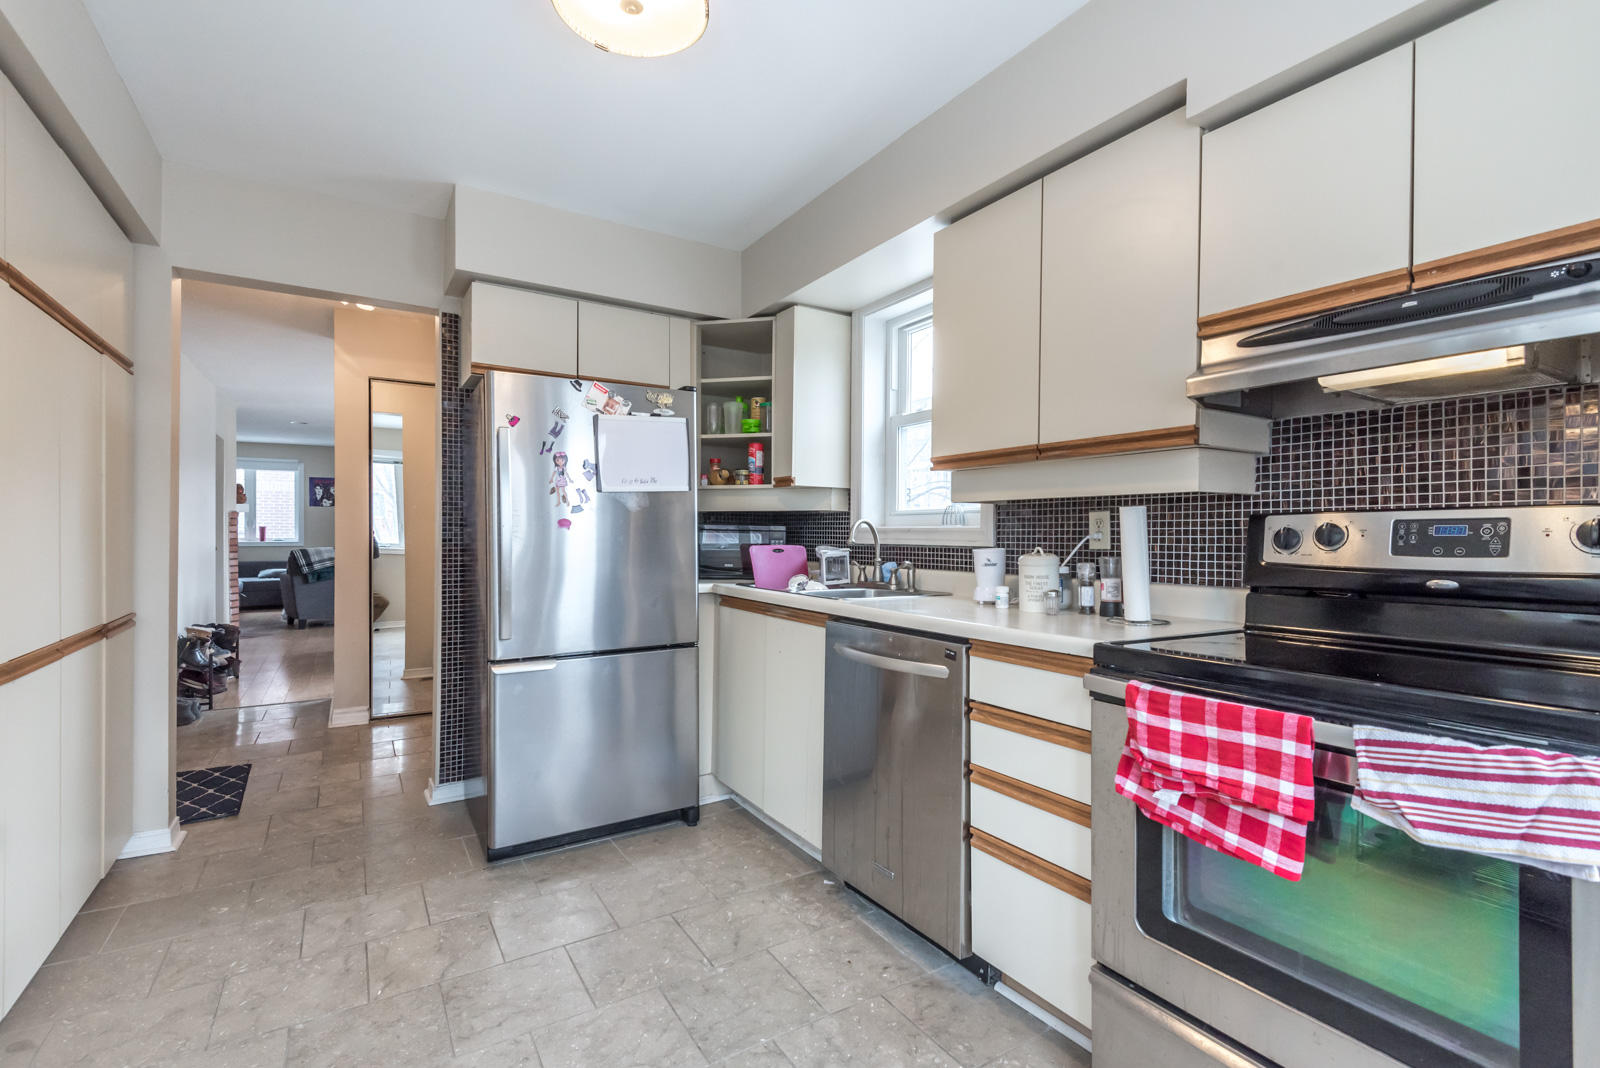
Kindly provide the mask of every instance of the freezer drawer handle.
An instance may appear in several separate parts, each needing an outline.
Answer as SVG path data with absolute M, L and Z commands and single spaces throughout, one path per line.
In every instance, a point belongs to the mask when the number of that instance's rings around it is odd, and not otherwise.
M 553 661 L 542 661 L 530 663 L 520 663 L 490 664 L 490 671 L 496 675 L 519 674 L 546 671 L 555 669 L 557 663 Z
M 898 659 L 866 652 L 837 642 L 833 646 L 834 651 L 846 659 L 883 670 L 899 673 L 939 679 L 948 679 L 950 672 L 947 666 Z
M 511 550 L 514 533 L 513 494 L 510 464 L 510 427 L 500 427 L 497 432 L 498 528 L 497 540 L 498 562 L 498 638 L 503 641 L 512 638 L 512 579 Z

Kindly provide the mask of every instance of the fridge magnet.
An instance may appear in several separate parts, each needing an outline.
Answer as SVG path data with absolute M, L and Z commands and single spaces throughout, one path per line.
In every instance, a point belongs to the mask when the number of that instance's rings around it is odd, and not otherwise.
M 599 413 L 604 411 L 606 405 L 612 398 L 611 391 L 597 380 L 591 384 L 584 396 L 583 402 L 585 407 L 594 412 Z
M 562 518 L 557 521 L 558 528 L 564 530 L 570 530 L 572 523 L 570 519 Z
M 550 493 L 555 496 L 558 506 L 569 506 L 567 487 L 569 483 L 567 467 L 568 457 L 565 452 L 557 451 L 552 456 L 554 470 L 550 479 Z
M 579 506 L 589 503 L 590 497 L 586 490 L 581 487 L 573 487 L 579 499 Z M 579 511 L 580 507 L 575 507 L 572 511 Z
M 552 439 L 558 438 L 564 430 L 565 424 L 558 420 L 553 425 L 549 432 L 549 437 Z
M 515 415 L 510 415 L 507 419 L 508 426 L 515 427 L 521 422 L 520 417 Z
M 573 387 L 575 391 L 582 393 L 584 390 L 584 385 L 581 379 L 574 378 L 576 379 L 569 380 L 569 384 Z
M 659 416 L 671 416 L 675 414 L 671 407 L 675 399 L 673 394 L 669 392 L 646 391 L 646 397 L 649 401 L 657 406 L 652 414 Z
M 582 467 L 583 475 L 586 481 L 593 481 L 596 475 L 596 468 L 593 461 L 586 459 L 582 462 Z
M 539 455 L 544 455 L 550 453 L 553 449 L 553 443 L 549 440 L 547 440 L 542 443 Z
M 320 507 L 329 508 L 334 507 L 335 502 L 334 493 L 334 478 L 313 476 L 308 479 L 308 506 L 313 507 Z

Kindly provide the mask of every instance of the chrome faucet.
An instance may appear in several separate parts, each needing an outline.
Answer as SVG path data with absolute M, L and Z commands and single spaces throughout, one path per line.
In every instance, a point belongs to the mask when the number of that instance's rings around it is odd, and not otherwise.
M 871 534 L 874 547 L 874 561 L 871 582 L 882 582 L 881 541 L 877 530 L 873 523 L 863 518 L 857 521 L 851 530 L 846 543 L 854 543 L 856 539 L 856 532 L 864 525 Z

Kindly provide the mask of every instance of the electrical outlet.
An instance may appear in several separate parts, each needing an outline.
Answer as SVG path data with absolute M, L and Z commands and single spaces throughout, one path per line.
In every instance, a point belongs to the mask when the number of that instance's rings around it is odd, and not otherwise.
M 1111 543 L 1111 513 L 1107 511 L 1090 511 L 1089 516 L 1089 532 L 1091 536 L 1089 547 L 1103 552 L 1109 550 Z

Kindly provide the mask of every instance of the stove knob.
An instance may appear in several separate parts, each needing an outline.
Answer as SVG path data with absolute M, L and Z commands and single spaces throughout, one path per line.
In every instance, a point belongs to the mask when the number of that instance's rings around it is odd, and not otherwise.
M 1574 539 L 1579 546 L 1589 552 L 1600 552 L 1600 518 L 1594 518 L 1580 524 L 1574 530 Z
M 1318 526 L 1314 533 L 1314 540 L 1320 548 L 1331 551 L 1339 548 L 1344 545 L 1348 537 L 1346 529 L 1329 521 Z
M 1295 553 L 1302 544 L 1302 536 L 1296 528 L 1286 526 L 1275 531 L 1272 536 L 1272 546 L 1281 553 Z

